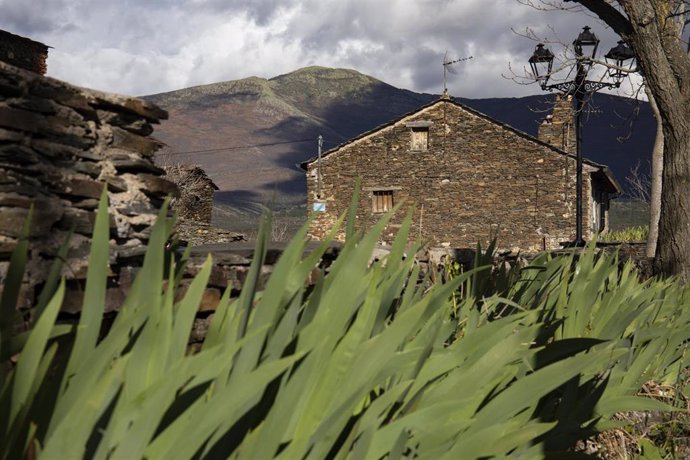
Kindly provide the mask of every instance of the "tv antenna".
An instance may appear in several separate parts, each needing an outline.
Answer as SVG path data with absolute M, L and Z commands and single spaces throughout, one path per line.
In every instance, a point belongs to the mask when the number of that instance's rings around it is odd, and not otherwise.
M 457 63 L 466 61 L 471 60 L 473 56 L 455 59 L 449 59 L 447 50 L 444 55 L 443 62 L 442 61 L 444 71 L 443 76 L 443 87 L 444 85 L 443 93 L 444 97 L 448 95 L 447 86 L 447 73 L 456 74 L 458 73 L 450 66 Z

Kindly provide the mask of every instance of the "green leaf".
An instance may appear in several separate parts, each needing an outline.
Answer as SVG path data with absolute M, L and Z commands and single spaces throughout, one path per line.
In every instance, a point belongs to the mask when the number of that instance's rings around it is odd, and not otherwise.
M 12 253 L 8 270 L 0 299 L 0 338 L 4 343 L 13 335 L 15 326 L 17 302 L 22 283 L 27 262 L 30 228 L 33 212 L 33 205 L 29 210 L 21 230 L 17 245 Z
M 52 433 L 47 436 L 41 458 L 60 460 L 70 458 L 83 458 L 87 442 L 97 421 L 106 410 L 119 391 L 123 382 L 124 369 L 126 365 L 126 358 L 120 358 L 114 362 L 110 368 L 102 378 L 98 380 L 95 386 L 81 392 L 81 398 L 80 403 L 71 407 L 67 414 L 58 424 Z
M 649 440 L 645 438 L 640 438 L 638 441 L 641 451 L 639 459 L 642 460 L 662 460 L 666 457 L 665 452 L 661 448 L 656 446 Z
M 682 410 L 664 402 L 647 397 L 641 396 L 618 396 L 602 398 L 595 408 L 596 413 L 606 417 L 622 411 L 656 411 L 673 412 Z
M 35 379 L 51 330 L 63 301 L 65 289 L 64 279 L 60 285 L 57 292 L 47 306 L 44 312 L 38 320 L 28 339 L 26 344 L 22 351 L 18 362 L 14 381 L 10 417 L 11 422 L 23 407 L 31 404 L 32 390 L 36 392 Z
M 87 270 L 87 278 L 80 318 L 74 343 L 67 366 L 61 387 L 63 392 L 67 387 L 70 380 L 79 367 L 96 346 L 99 334 L 105 306 L 106 287 L 108 272 L 109 248 L 109 222 L 107 186 L 104 186 L 100 199 L 93 231 L 93 235 Z
M 353 189 L 353 193 L 351 202 L 348 213 L 346 232 L 346 241 L 350 240 L 354 237 L 355 231 L 355 225 L 357 216 L 357 212 L 359 208 L 359 198 L 361 187 L 361 178 L 357 176 Z
M 47 277 L 36 305 L 34 323 L 41 314 L 43 310 L 50 300 L 54 295 L 60 281 L 60 275 L 64 262 L 67 258 L 69 250 L 69 244 L 73 234 L 70 230 L 64 242 L 61 246 L 51 265 L 50 271 Z

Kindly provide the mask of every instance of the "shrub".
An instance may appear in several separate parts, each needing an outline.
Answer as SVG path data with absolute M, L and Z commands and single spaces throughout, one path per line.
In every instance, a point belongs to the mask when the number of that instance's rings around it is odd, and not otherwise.
M 648 236 L 648 226 L 636 226 L 634 227 L 629 227 L 621 230 L 604 233 L 599 236 L 600 241 L 617 242 L 629 242 L 646 241 Z
M 305 255 L 305 226 L 284 251 L 263 291 L 256 290 L 271 222 L 264 220 L 252 264 L 239 298 L 231 302 L 227 290 L 213 317 L 205 342 L 199 353 L 189 353 L 186 344 L 202 292 L 210 274 L 210 257 L 180 302 L 174 302 L 180 264 L 164 273 L 164 245 L 171 229 L 164 209 L 152 232 L 144 264 L 108 335 L 98 342 L 105 295 L 108 254 L 107 209 L 105 195 L 98 210 L 81 318 L 75 330 L 62 330 L 53 324 L 65 291 L 63 281 L 49 297 L 30 333 L 10 338 L 11 322 L 3 322 L 1 349 L 3 359 L 20 352 L 16 368 L 2 367 L 0 450 L 4 459 L 37 455 L 48 458 L 347 458 L 475 458 L 508 455 L 532 458 L 569 449 L 575 441 L 613 424 L 608 419 L 615 411 L 637 409 L 674 410 L 670 405 L 634 395 L 647 379 L 671 380 L 688 364 L 684 352 L 690 312 L 687 290 L 669 281 L 638 282 L 629 265 L 619 272 L 615 259 L 595 256 L 591 247 L 580 259 L 540 257 L 530 267 L 502 273 L 490 284 L 485 266 L 459 275 L 444 284 L 432 284 L 411 258 L 404 258 L 411 214 L 402 227 L 386 260 L 369 264 L 370 255 L 392 212 L 365 234 L 347 228 L 348 239 L 336 261 L 311 290 L 304 283 L 330 242 L 328 238 L 314 251 Z M 16 280 L 27 251 L 23 243 L 13 258 L 12 278 Z M 9 277 L 2 298 L 3 315 L 12 310 L 13 293 Z M 462 286 L 462 297 L 452 296 Z

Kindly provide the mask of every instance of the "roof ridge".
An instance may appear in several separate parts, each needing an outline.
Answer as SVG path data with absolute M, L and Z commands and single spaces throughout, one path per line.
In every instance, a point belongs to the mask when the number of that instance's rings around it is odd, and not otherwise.
M 577 155 L 566 152 L 566 151 L 539 139 L 506 123 L 500 121 L 484 113 L 470 107 L 456 100 L 451 96 L 444 97 L 443 94 L 441 97 L 416 109 L 362 133 L 322 153 L 321 158 L 331 155 L 342 148 L 353 143 L 378 131 L 398 123 L 404 119 L 423 111 L 440 103 L 450 103 L 474 115 L 484 119 L 516 134 L 528 140 L 549 148 L 559 154 L 575 159 Z M 602 168 L 608 168 L 607 166 L 583 157 L 583 162 L 595 167 Z M 299 164 L 301 168 L 306 170 L 307 165 L 317 160 L 317 156 L 304 161 Z

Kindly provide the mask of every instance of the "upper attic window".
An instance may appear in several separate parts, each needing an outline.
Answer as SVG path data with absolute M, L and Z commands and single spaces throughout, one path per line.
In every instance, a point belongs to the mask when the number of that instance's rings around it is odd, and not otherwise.
M 429 121 L 416 121 L 407 123 L 406 125 L 409 129 L 410 127 L 411 137 L 410 149 L 416 151 L 425 151 L 428 149 L 429 141 L 429 127 L 433 124 Z

